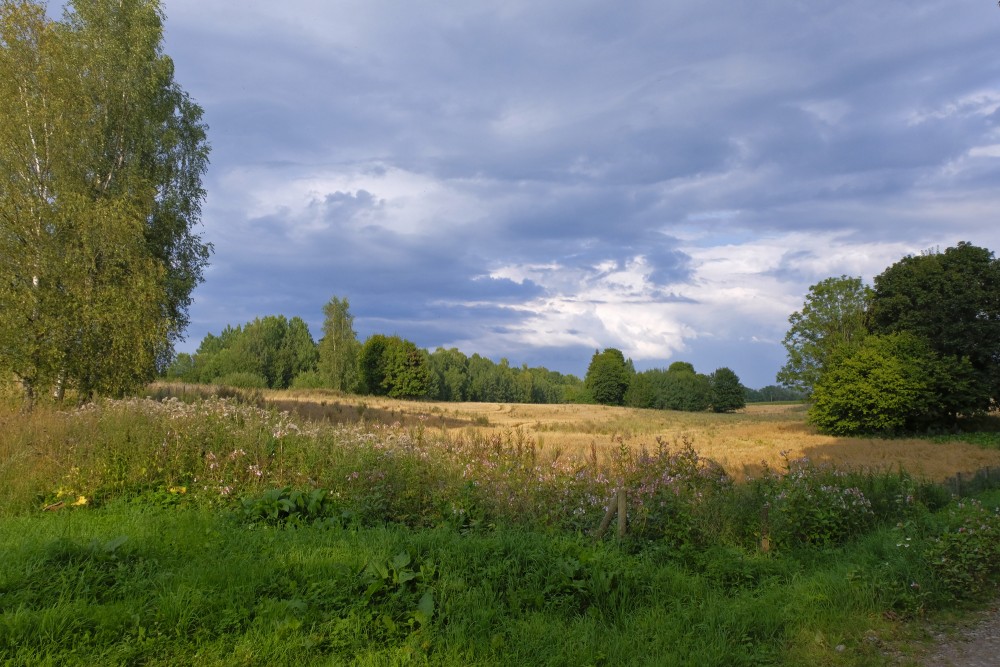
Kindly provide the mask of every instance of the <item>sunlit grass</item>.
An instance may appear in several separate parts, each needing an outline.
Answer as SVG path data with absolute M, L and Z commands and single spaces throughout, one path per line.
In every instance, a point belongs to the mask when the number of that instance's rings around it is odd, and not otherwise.
M 283 405 L 304 404 L 303 413 L 322 417 L 325 408 L 330 420 L 354 421 L 368 414 L 390 423 L 409 425 L 423 423 L 431 430 L 452 435 L 460 433 L 501 434 L 516 430 L 540 444 L 545 451 L 578 456 L 588 455 L 594 445 L 602 458 L 617 444 L 611 440 L 619 436 L 634 447 L 649 446 L 659 437 L 668 441 L 683 437 L 692 439 L 700 456 L 719 462 L 733 477 L 760 471 L 762 463 L 779 468 L 786 458 L 804 457 L 852 468 L 870 467 L 879 470 L 906 470 L 912 474 L 940 481 L 960 473 L 970 473 L 985 467 L 1000 467 L 1000 448 L 981 446 L 984 441 L 996 442 L 995 434 L 951 435 L 945 442 L 940 438 L 842 438 L 820 434 L 806 422 L 806 406 L 799 404 L 752 404 L 734 414 L 694 413 L 589 405 L 494 404 L 405 401 L 374 397 L 332 396 L 302 392 L 265 392 L 265 397 Z
M 902 456 L 945 451 L 957 469 L 976 468 L 974 452 L 997 453 L 954 441 L 817 439 L 796 406 L 755 408 L 733 415 L 668 413 L 589 406 L 459 405 L 356 400 L 332 395 L 304 405 L 320 414 L 316 422 L 257 403 L 267 396 L 225 400 L 103 401 L 77 409 L 0 410 L 0 544 L 12 545 L 0 566 L 0 663 L 16 665 L 55 664 L 624 664 L 882 664 L 881 642 L 903 631 L 899 622 L 989 594 L 1000 578 L 1000 518 L 992 509 L 996 494 L 957 509 L 947 490 L 927 482 L 926 462 Z M 626 535 L 597 537 L 595 528 L 620 490 L 626 501 Z M 712 461 L 722 462 L 740 481 L 736 483 Z M 321 499 L 311 507 L 294 499 Z

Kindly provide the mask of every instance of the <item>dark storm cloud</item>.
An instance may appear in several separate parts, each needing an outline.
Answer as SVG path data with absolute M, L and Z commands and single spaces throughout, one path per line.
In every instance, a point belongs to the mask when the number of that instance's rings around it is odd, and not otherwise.
M 1000 61 L 995 57 L 1000 11 L 980 1 L 794 3 L 638 2 L 624 6 L 593 2 L 422 5 L 392 2 L 227 3 L 167 0 L 167 52 L 176 60 L 178 81 L 204 106 L 214 149 L 206 183 L 205 234 L 218 248 L 205 284 L 196 291 L 191 338 L 264 314 L 303 315 L 317 334 L 322 305 L 333 295 L 349 296 L 361 333 L 396 332 L 428 347 L 461 343 L 482 354 L 582 373 L 595 346 L 618 346 L 644 363 L 666 363 L 671 355 L 692 355 L 698 369 L 729 365 L 754 386 L 772 382 L 786 320 L 811 283 L 830 275 L 873 275 L 906 252 L 968 240 L 1000 248 L 995 216 L 1000 199 Z

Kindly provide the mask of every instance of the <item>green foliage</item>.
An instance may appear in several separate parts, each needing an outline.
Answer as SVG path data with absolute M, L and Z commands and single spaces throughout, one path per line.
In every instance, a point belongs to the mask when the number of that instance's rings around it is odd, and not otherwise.
M 676 373 L 674 374 L 682 373 L 693 374 L 696 372 L 694 366 L 689 362 L 677 361 L 671 363 L 667 370 L 668 373 Z
M 956 427 L 960 419 L 978 417 L 994 407 L 1000 395 L 1000 285 L 1000 264 L 991 251 L 963 242 L 944 251 L 905 257 L 876 277 L 874 291 L 868 291 L 855 279 L 829 279 L 813 288 L 817 295 L 839 294 L 852 314 L 844 331 L 808 324 L 807 309 L 792 316 L 793 327 L 786 338 L 790 362 L 778 377 L 785 384 L 815 387 L 810 418 L 822 431 L 835 434 L 873 433 L 887 435 L 905 432 Z M 864 304 L 869 303 L 867 320 L 873 339 L 862 339 L 854 334 L 856 321 L 865 320 Z M 841 322 L 844 317 L 827 317 L 824 321 Z
M 702 374 L 695 373 L 693 365 L 687 362 L 673 362 L 667 370 L 653 369 L 636 374 L 625 396 L 624 403 L 631 407 L 697 412 L 709 409 L 712 399 L 712 391 L 710 378 Z
M 429 355 L 428 361 L 432 387 L 430 395 L 434 400 L 462 402 L 469 399 L 469 359 L 457 348 L 446 349 L 439 347 Z
M 251 523 L 265 523 L 273 525 L 297 525 L 321 520 L 335 514 L 336 510 L 328 491 L 319 488 L 306 490 L 294 489 L 289 486 L 271 489 L 258 496 L 242 500 L 244 518 Z
M 429 390 L 431 378 L 429 372 L 426 352 L 419 350 L 415 344 L 398 336 L 389 337 L 379 334 L 370 337 L 362 347 L 359 362 L 361 386 L 365 393 L 376 395 L 384 395 L 395 398 L 413 398 L 425 396 Z
M 932 350 L 945 359 L 967 359 L 976 373 L 975 387 L 962 389 L 968 402 L 960 410 L 967 413 L 988 409 L 993 401 L 1000 401 L 1000 262 L 991 251 L 963 242 L 944 251 L 906 257 L 889 267 L 876 278 L 872 311 L 872 331 L 882 334 L 908 332 L 925 340 Z
M 871 502 L 857 486 L 850 485 L 844 474 L 834 469 L 819 467 L 804 459 L 789 462 L 788 474 L 770 480 L 768 492 L 768 529 L 776 545 L 785 547 L 806 546 L 828 546 L 841 544 L 850 539 L 855 539 L 866 533 L 873 526 L 875 518 Z
M 945 528 L 929 545 L 925 556 L 933 574 L 946 595 L 946 599 L 980 599 L 992 595 L 996 585 L 1000 582 L 1000 513 L 995 509 L 988 509 L 974 499 L 966 499 L 949 508 Z
M 349 302 L 347 298 L 332 297 L 323 309 L 325 317 L 323 328 L 323 337 L 319 344 L 319 371 L 325 378 L 325 386 L 342 392 L 354 392 L 358 387 L 358 359 L 362 348 L 353 327 L 353 316 L 349 310 Z
M 288 388 L 299 375 L 316 371 L 318 355 L 315 344 L 305 322 L 299 316 L 288 319 L 281 315 L 259 318 L 241 327 L 226 327 L 219 336 L 208 333 L 193 356 L 179 355 L 167 370 L 166 377 L 175 377 L 184 381 L 211 384 L 228 384 L 239 387 L 255 387 L 281 389 Z
M 799 391 L 776 385 L 769 385 L 758 389 L 748 388 L 744 388 L 746 403 L 771 402 L 782 402 L 801 401 L 805 399 L 805 394 Z
M 240 389 L 264 389 L 268 388 L 268 383 L 266 378 L 261 375 L 252 372 L 242 371 L 238 371 L 221 376 L 213 379 L 213 382 L 225 386 Z
M 711 407 L 714 412 L 731 412 L 744 408 L 746 404 L 745 395 L 745 389 L 742 385 L 738 376 L 729 368 L 724 367 L 716 370 L 710 375 L 711 397 Z
M 95 394 L 122 395 L 151 379 L 186 326 L 192 290 L 200 282 L 210 249 L 192 230 L 199 220 L 208 150 L 202 113 L 173 79 L 173 64 L 163 52 L 162 10 L 155 0 L 122 3 L 103 0 L 74 0 L 65 9 L 62 21 L 50 21 L 42 3 L 9 0 L 0 5 L 0 118 L 0 172 L 5 175 L 0 195 L 0 373 L 13 373 L 21 383 L 29 400 L 43 391 L 73 389 L 85 400 Z
M 601 352 L 595 352 L 589 365 L 584 381 L 586 387 L 597 403 L 608 405 L 622 405 L 626 392 L 635 373 L 631 360 L 627 361 L 620 350 L 613 348 L 608 348 Z
M 822 377 L 815 387 L 809 418 L 821 431 L 837 435 L 864 433 L 888 435 L 924 429 L 934 425 L 952 423 L 969 403 L 975 380 L 972 368 L 966 360 L 944 360 L 938 357 L 923 340 L 909 333 L 897 333 L 884 336 L 871 336 L 865 339 L 856 350 L 834 364 Z
M 789 316 L 790 327 L 783 341 L 788 354 L 788 361 L 778 373 L 777 380 L 785 386 L 810 393 L 841 348 L 853 348 L 867 335 L 865 319 L 873 293 L 859 278 L 845 276 L 829 278 L 811 286 L 802 309 Z

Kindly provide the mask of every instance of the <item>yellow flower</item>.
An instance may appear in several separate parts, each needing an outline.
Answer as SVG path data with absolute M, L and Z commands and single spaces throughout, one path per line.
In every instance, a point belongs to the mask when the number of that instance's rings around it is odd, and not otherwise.
M 80 495 L 75 502 L 72 503 L 72 506 L 83 506 L 88 505 L 89 501 L 84 495 Z
M 186 494 L 187 488 L 184 486 L 173 486 L 168 489 L 168 491 L 173 494 Z

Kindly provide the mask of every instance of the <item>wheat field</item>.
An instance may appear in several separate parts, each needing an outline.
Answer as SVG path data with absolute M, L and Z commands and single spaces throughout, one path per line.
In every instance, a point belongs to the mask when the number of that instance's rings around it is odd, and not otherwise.
M 670 444 L 688 438 L 702 457 L 714 460 L 738 479 L 761 470 L 764 465 L 783 470 L 787 459 L 806 457 L 815 462 L 826 462 L 848 468 L 885 470 L 902 469 L 922 478 L 940 481 L 959 473 L 971 473 L 987 467 L 1000 467 L 1000 450 L 986 449 L 966 442 L 934 442 L 930 439 L 910 438 L 903 439 L 847 438 L 822 435 L 806 422 L 806 406 L 795 404 L 756 404 L 732 414 L 692 413 L 593 405 L 563 405 L 452 403 L 396 400 L 378 397 L 339 396 L 328 392 L 265 392 L 266 400 L 279 408 L 313 419 L 335 422 L 369 421 L 423 429 L 428 434 L 516 437 L 533 441 L 543 454 L 551 456 L 583 456 L 595 451 L 601 456 L 624 444 L 634 448 L 655 447 L 658 438 Z

